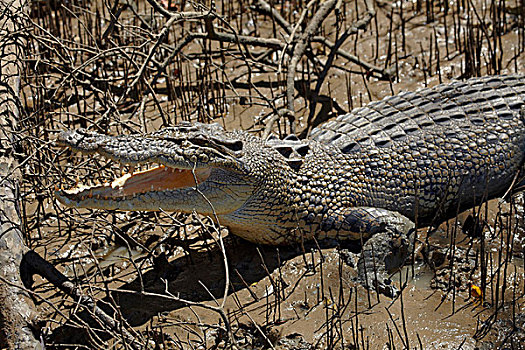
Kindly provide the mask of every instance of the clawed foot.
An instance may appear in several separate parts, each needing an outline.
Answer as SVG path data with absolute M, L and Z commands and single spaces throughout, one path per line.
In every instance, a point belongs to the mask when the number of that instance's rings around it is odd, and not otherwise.
M 392 298 L 396 297 L 400 291 L 393 285 L 389 276 L 403 266 L 413 247 L 412 229 L 409 234 L 388 232 L 378 233 L 372 237 L 364 244 L 357 263 L 358 281 L 368 288 L 373 288 L 379 293 Z

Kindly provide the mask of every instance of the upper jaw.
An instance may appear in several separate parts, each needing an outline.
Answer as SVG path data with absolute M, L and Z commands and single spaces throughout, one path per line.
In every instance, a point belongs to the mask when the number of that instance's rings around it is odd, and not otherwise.
M 210 145 L 197 145 L 184 138 L 160 137 L 156 134 L 140 136 L 109 136 L 82 129 L 71 131 L 65 131 L 59 134 L 56 143 L 60 146 L 64 146 L 86 154 L 98 153 L 121 164 L 133 166 L 140 164 L 158 163 L 170 168 L 190 170 L 208 167 L 218 167 L 239 170 L 240 166 L 239 155 L 228 154 L 223 149 L 219 150 Z

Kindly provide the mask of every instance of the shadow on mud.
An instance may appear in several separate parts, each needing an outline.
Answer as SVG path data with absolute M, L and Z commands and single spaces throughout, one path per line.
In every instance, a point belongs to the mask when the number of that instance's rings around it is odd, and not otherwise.
M 140 295 L 140 290 L 166 296 L 166 286 L 169 293 L 183 299 L 195 302 L 204 302 L 222 298 L 224 292 L 225 280 L 224 258 L 219 247 L 214 245 L 208 249 L 197 252 L 193 251 L 190 255 L 178 258 L 170 262 L 166 260 L 156 263 L 156 268 L 136 277 L 132 282 L 122 285 L 118 290 L 111 293 L 111 300 L 107 297 L 97 304 L 110 315 L 123 320 L 132 327 L 143 325 L 161 313 L 168 312 L 187 306 L 185 303 L 161 297 Z M 227 259 L 230 275 L 230 294 L 260 281 L 270 274 L 286 261 L 302 255 L 307 263 L 312 263 L 310 252 L 315 249 L 333 248 L 338 246 L 352 252 L 360 252 L 360 243 L 355 241 L 337 242 L 333 240 L 327 240 L 316 243 L 310 242 L 300 245 L 280 247 L 255 245 L 236 237 L 226 237 L 225 242 Z M 66 325 L 56 329 L 51 336 L 52 343 L 73 344 L 87 344 L 89 337 L 84 328 L 79 329 Z M 90 325 L 92 329 L 103 329 L 87 311 L 80 311 L 72 319 L 78 318 Z M 100 331 L 97 336 L 104 340 L 110 339 L 111 335 Z M 115 316 L 115 309 L 119 310 L 120 315 Z

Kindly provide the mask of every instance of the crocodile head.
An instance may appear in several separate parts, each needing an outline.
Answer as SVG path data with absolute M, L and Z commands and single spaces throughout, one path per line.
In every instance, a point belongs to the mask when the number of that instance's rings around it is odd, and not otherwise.
M 194 212 L 206 215 L 217 215 L 221 224 L 229 227 L 231 232 L 254 242 L 276 242 L 276 236 L 284 235 L 287 229 L 280 219 L 280 208 L 289 208 L 290 195 L 287 189 L 292 180 L 293 172 L 281 154 L 262 140 L 247 133 L 238 131 L 226 132 L 217 124 L 184 123 L 177 126 L 138 136 L 109 136 L 82 129 L 61 132 L 56 143 L 86 154 L 97 153 L 130 169 L 130 172 L 103 185 L 91 186 L 78 185 L 74 189 L 56 191 L 56 198 L 66 206 L 102 209 Z M 133 172 L 136 164 L 148 170 Z

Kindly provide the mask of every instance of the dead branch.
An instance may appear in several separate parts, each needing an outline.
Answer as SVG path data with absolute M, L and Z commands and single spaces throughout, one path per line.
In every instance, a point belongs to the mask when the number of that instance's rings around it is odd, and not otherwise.
M 328 0 L 323 2 L 304 30 L 298 38 L 293 50 L 288 67 L 287 80 L 287 113 L 289 121 L 291 133 L 295 133 L 296 126 L 295 125 L 295 115 L 294 98 L 295 86 L 294 82 L 298 64 L 304 53 L 310 41 L 310 39 L 319 28 L 326 18 L 335 7 L 338 1 L 339 0 Z
M 374 65 L 362 60 L 356 56 L 338 47 L 336 51 L 337 55 L 342 57 L 359 66 L 363 67 L 369 73 L 383 80 L 389 80 L 392 75 L 391 69 L 385 69 Z M 249 8 L 260 13 L 272 16 L 276 21 L 286 32 L 288 34 L 292 34 L 292 27 L 280 14 L 276 9 L 271 7 L 268 3 L 263 0 L 257 0 L 255 4 Z M 363 18 L 357 21 L 348 28 L 347 30 L 350 35 L 357 34 L 359 30 L 365 30 L 371 20 L 375 15 L 375 11 L 373 5 L 370 0 L 366 0 L 365 3 L 367 10 Z M 327 38 L 323 36 L 313 36 L 310 41 L 320 43 L 330 49 L 334 48 L 336 44 L 331 41 Z
M 231 335 L 231 325 L 228 319 L 228 317 L 223 308 L 219 306 L 213 306 L 203 303 L 184 299 L 177 296 L 170 292 L 168 284 L 166 282 L 165 290 L 165 294 L 161 294 L 152 292 L 141 292 L 133 290 L 119 289 L 110 289 L 110 291 L 135 295 L 149 297 L 155 297 L 164 299 L 168 300 L 172 302 L 179 302 L 190 306 L 194 306 L 210 310 L 216 312 L 221 318 L 225 325 L 223 329 L 225 333 L 227 333 L 232 341 L 235 339 Z
M 148 87 L 154 85 L 166 68 L 181 51 L 185 47 L 195 40 L 200 39 L 205 39 L 216 42 L 236 44 L 242 46 L 264 47 L 281 51 L 283 56 L 287 52 L 291 57 L 288 69 L 287 84 L 288 107 L 280 110 L 276 108 L 272 102 L 267 100 L 267 104 L 274 109 L 275 114 L 266 125 L 264 135 L 268 135 L 276 121 L 283 116 L 289 119 L 292 132 L 295 132 L 294 114 L 293 103 L 294 84 L 290 85 L 293 81 L 299 60 L 305 52 L 308 44 L 312 41 L 321 43 L 332 51 L 332 55 L 324 65 L 323 74 L 318 81 L 317 86 L 321 85 L 336 55 L 339 55 L 364 68 L 371 74 L 376 75 L 383 79 L 389 77 L 389 72 L 366 62 L 340 48 L 344 40 L 334 43 L 322 36 L 314 36 L 315 32 L 324 20 L 338 3 L 337 1 L 330 1 L 323 3 L 299 38 L 295 39 L 295 33 L 306 13 L 306 9 L 299 21 L 293 28 L 279 13 L 263 0 L 258 0 L 251 8 L 260 13 L 267 14 L 273 17 L 289 36 L 285 42 L 276 38 L 264 38 L 217 31 L 213 23 L 214 19 L 218 19 L 225 24 L 229 25 L 217 14 L 205 8 L 203 12 L 174 13 L 166 10 L 154 0 L 147 0 L 155 9 L 161 9 L 160 12 L 168 19 L 161 32 L 155 44 L 151 48 L 147 58 L 133 81 L 128 87 L 124 96 L 128 95 L 129 91 L 136 85 L 143 75 L 148 62 L 155 53 L 167 34 L 169 28 L 173 23 L 189 19 L 203 19 L 206 31 L 202 33 L 191 32 L 185 35 L 181 41 L 174 47 L 169 56 L 161 65 L 153 79 L 148 83 Z M 366 0 L 367 11 L 364 17 L 348 27 L 343 35 L 345 39 L 366 27 L 375 14 L 372 3 Z M 307 55 L 314 65 L 320 65 L 319 60 L 312 54 Z M 249 85 L 253 87 L 262 98 L 266 100 L 265 95 L 259 92 L 250 80 Z M 317 118 L 318 121 L 327 120 L 327 115 L 321 118 Z M 323 108 L 323 111 L 329 112 L 329 108 Z M 292 47 L 290 43 L 299 43 Z M 316 103 L 312 100 L 314 107 Z M 247 65 L 248 70 L 252 69 Z M 340 114 L 341 109 L 337 109 Z
M 355 64 L 364 68 L 367 73 L 380 79 L 385 80 L 389 80 L 393 74 L 392 69 L 385 69 L 374 65 L 362 60 L 358 57 L 342 49 L 338 48 L 336 52 L 340 56 Z M 337 45 L 325 37 L 316 36 L 310 41 L 321 43 L 331 50 L 333 48 Z
M 51 264 L 33 251 L 29 251 L 24 257 L 24 264 L 31 273 L 40 275 L 45 278 L 64 293 L 75 300 L 78 305 L 93 313 L 99 322 L 103 323 L 107 328 L 118 334 L 122 334 L 128 345 L 135 349 L 143 349 L 144 345 L 139 342 L 126 328 L 130 328 L 113 317 L 112 317 L 102 310 L 94 299 L 84 293 L 78 287 Z M 32 275 L 29 275 L 24 282 L 29 289 L 32 283 Z
M 292 32 L 292 27 L 273 6 L 272 8 L 269 3 L 264 0 L 256 0 L 254 4 L 249 8 L 262 14 L 269 15 L 276 20 L 276 21 L 286 32 L 289 36 Z
M 348 37 L 367 27 L 375 14 L 375 10 L 369 0 L 365 1 L 367 7 L 367 11 L 363 19 L 356 22 L 345 30 L 337 39 L 336 43 L 327 43 L 328 39 L 322 43 L 330 47 L 330 53 L 321 73 L 320 73 L 314 90 L 310 99 L 310 111 L 307 120 L 307 127 L 300 136 L 306 137 L 313 128 L 330 119 L 331 115 L 332 105 L 336 102 L 329 99 L 320 100 L 320 92 L 326 78 L 335 58 L 341 47 Z M 321 110 L 314 119 L 314 116 L 318 102 L 324 102 L 323 103 Z M 337 110 L 341 115 L 341 108 L 337 106 Z M 326 39 L 324 37 L 319 38 Z
M 154 0 L 147 0 L 158 10 L 163 9 L 161 13 L 165 15 L 169 14 L 170 16 L 164 25 L 161 31 L 157 36 L 158 37 L 154 45 L 150 49 L 148 55 L 146 59 L 143 63 L 138 73 L 133 81 L 129 86 L 123 96 L 124 97 L 128 95 L 129 91 L 131 91 L 140 80 L 142 77 L 147 66 L 158 48 L 165 39 L 169 31 L 171 26 L 180 21 L 188 20 L 193 19 L 203 19 L 211 15 L 211 12 L 201 12 L 179 13 L 172 13 L 166 10 L 161 6 Z
M 0 238 L 0 277 L 4 280 L 12 281 L 11 285 L 0 283 L 0 347 L 7 347 L 11 349 L 41 349 L 42 345 L 35 335 L 36 314 L 33 303 L 26 293 L 12 285 L 21 285 L 20 265 L 23 255 L 29 250 L 25 245 L 23 234 L 20 227 L 21 219 L 19 200 L 19 184 L 21 177 L 15 157 L 19 156 L 18 121 L 21 103 L 19 99 L 20 75 L 23 69 L 22 63 L 24 56 L 25 43 L 19 31 L 23 24 L 19 22 L 20 16 L 26 10 L 25 1 L 0 1 L 0 46 L 1 50 L 0 63 Z

